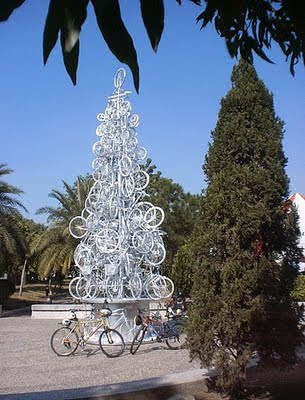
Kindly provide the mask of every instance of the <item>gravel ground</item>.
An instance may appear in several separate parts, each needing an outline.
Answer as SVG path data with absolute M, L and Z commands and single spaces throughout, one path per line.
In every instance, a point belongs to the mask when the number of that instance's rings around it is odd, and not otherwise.
M 85 387 L 138 380 L 186 371 L 199 368 L 198 362 L 189 363 L 188 350 L 171 351 L 162 343 L 143 344 L 134 356 L 130 354 L 128 348 L 119 358 L 109 359 L 99 350 L 98 346 L 87 345 L 85 350 L 78 349 L 75 354 L 69 357 L 58 357 L 50 348 L 50 338 L 52 334 L 59 326 L 56 320 L 38 320 L 32 319 L 28 316 L 15 316 L 0 319 L 0 394 L 34 392 Z

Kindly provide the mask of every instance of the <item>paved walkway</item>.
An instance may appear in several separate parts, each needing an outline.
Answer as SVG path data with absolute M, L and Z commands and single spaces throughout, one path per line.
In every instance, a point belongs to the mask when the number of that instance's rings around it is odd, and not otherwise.
M 194 362 L 190 363 L 187 350 L 170 351 L 164 344 L 156 343 L 142 345 L 136 354 L 132 356 L 127 349 L 123 355 L 116 359 L 110 359 L 104 356 L 97 346 L 87 346 L 83 352 L 79 348 L 76 353 L 69 357 L 59 357 L 50 349 L 50 338 L 53 331 L 59 327 L 56 320 L 38 320 L 32 319 L 28 316 L 13 316 L 0 319 L 0 394 L 35 392 L 64 389 L 87 387 L 122 382 L 132 381 L 195 370 L 199 368 L 198 363 Z

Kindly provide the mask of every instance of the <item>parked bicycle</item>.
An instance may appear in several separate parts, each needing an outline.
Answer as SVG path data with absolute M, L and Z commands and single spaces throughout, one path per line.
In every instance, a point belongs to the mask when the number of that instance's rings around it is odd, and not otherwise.
M 149 337 L 159 342 L 165 342 L 169 349 L 176 350 L 184 348 L 186 342 L 185 325 L 179 322 L 173 321 L 169 321 L 163 322 L 160 315 L 154 313 L 152 316 L 146 315 L 143 318 L 140 311 L 135 319 L 136 324 L 140 326 L 132 342 L 130 349 L 131 354 L 135 354 L 141 345 L 145 337 Z
M 99 329 L 104 329 L 99 336 L 99 345 L 103 353 L 108 357 L 112 358 L 120 356 L 124 352 L 125 346 L 124 340 L 121 334 L 114 329 L 110 328 L 107 322 L 107 318 L 113 313 L 107 306 L 107 301 L 105 307 L 99 310 L 92 308 L 90 316 L 82 320 L 77 318 L 75 310 L 71 310 L 71 318 L 63 319 L 62 324 L 63 326 L 54 332 L 51 337 L 51 349 L 59 356 L 69 356 L 73 354 L 80 345 L 83 349 L 89 340 Z

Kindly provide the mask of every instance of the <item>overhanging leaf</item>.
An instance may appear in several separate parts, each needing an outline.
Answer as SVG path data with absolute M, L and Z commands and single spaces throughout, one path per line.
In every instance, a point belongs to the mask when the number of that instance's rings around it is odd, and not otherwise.
M 201 4 L 201 0 L 189 0 L 194 3 L 195 3 L 195 4 L 200 6 Z M 180 0 L 176 0 L 180 6 L 182 3 L 182 1 Z
M 122 20 L 119 4 L 118 0 L 91 0 L 96 16 L 98 25 L 103 37 L 112 53 L 114 54 L 119 61 L 128 65 L 132 72 L 135 87 L 137 92 L 139 91 L 139 70 L 136 51 L 134 47 L 132 39 L 127 30 Z
M 43 56 L 44 64 L 46 64 L 49 56 L 57 41 L 59 32 L 63 25 L 64 13 L 64 5 L 62 0 L 51 0 L 49 6 L 48 14 L 47 15 L 43 35 Z
M 153 49 L 156 52 L 158 48 L 158 44 L 159 44 L 164 27 L 164 7 L 163 0 L 140 0 L 142 18 L 148 35 Z
M 273 61 L 268 58 L 264 51 L 263 51 L 261 46 L 258 46 L 257 42 L 251 37 L 249 37 L 248 40 L 248 42 L 250 46 L 255 52 L 258 55 L 264 60 L 272 64 L 273 64 Z
M 197 16 L 196 20 L 197 24 L 201 19 L 202 21 L 202 25 L 200 29 L 202 29 L 210 22 L 211 22 L 214 17 L 216 13 L 217 9 L 214 3 L 208 2 L 204 11 Z
M 239 38 L 240 37 L 236 36 L 232 39 L 234 40 L 226 40 L 226 42 L 227 48 L 231 57 L 237 57 L 238 52 L 238 48 L 240 44 Z
M 49 56 L 57 41 L 59 32 L 62 50 L 64 65 L 74 85 L 76 84 L 76 74 L 78 65 L 79 51 L 79 36 L 81 29 L 81 27 L 87 16 L 87 10 L 86 10 L 89 0 L 65 1 L 61 0 L 51 0 L 50 3 L 44 31 L 43 43 L 44 61 L 45 64 Z
M 68 52 L 72 49 L 79 38 L 80 33 L 82 25 L 86 19 L 87 15 L 87 7 L 89 0 L 79 0 L 71 2 L 66 2 L 66 5 L 64 9 L 65 16 L 64 17 L 64 28 L 66 32 L 65 51 Z
M 66 70 L 68 73 L 74 85 L 76 85 L 76 74 L 78 65 L 79 53 L 79 40 L 77 40 L 74 46 L 69 52 L 65 51 L 66 36 L 65 29 L 61 30 L 61 44 L 64 63 Z
M 26 0 L 1 0 L 0 3 L 0 22 L 2 22 L 8 20 L 8 19 L 15 9 L 21 6 L 25 1 Z

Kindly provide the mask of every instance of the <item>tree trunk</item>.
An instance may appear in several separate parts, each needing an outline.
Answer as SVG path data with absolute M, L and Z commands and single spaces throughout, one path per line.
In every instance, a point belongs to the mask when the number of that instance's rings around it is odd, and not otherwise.
M 49 296 L 52 295 L 52 291 L 51 282 L 52 282 L 51 278 L 49 278 L 48 283 L 49 292 Z
M 25 271 L 26 269 L 27 259 L 25 259 L 22 271 L 20 285 L 19 293 L 19 297 L 23 296 L 22 295 L 23 287 L 26 283 L 26 276 Z

